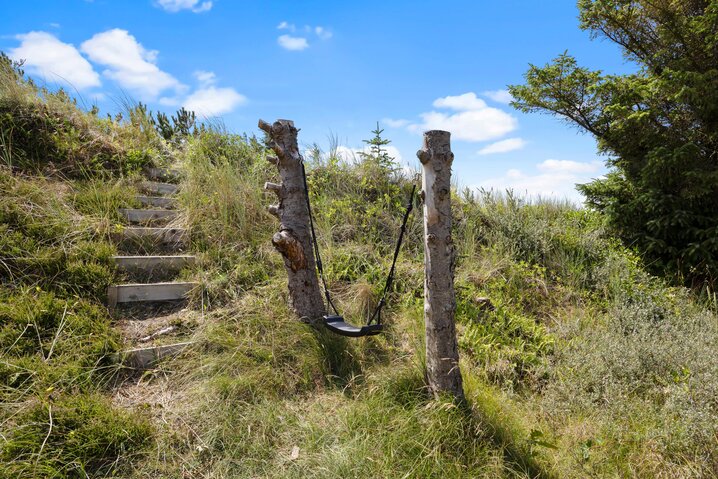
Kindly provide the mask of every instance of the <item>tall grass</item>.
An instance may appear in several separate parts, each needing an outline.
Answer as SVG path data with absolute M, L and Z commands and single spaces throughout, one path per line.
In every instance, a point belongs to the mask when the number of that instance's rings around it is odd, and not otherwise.
M 133 203 L 125 177 L 156 160 L 158 140 L 148 136 L 136 124 L 98 118 L 95 113 L 82 110 L 64 91 L 49 91 L 24 78 L 19 66 L 0 54 L 0 477 L 29 478 L 125 475 L 128 465 L 154 441 L 153 426 L 138 411 L 123 411 L 113 406 L 107 395 L 116 368 L 109 357 L 123 346 L 104 304 L 106 287 L 118 278 L 110 257 L 117 251 L 108 240 L 108 233 L 117 218 L 117 208 Z
M 715 307 L 646 273 L 638 257 L 607 234 L 600 215 L 559 201 L 525 201 L 512 194 L 464 193 L 453 196 L 456 255 L 457 325 L 468 404 L 460 406 L 426 395 L 423 377 L 423 258 L 421 214 L 412 217 L 386 311 L 386 333 L 354 342 L 297 323 L 288 311 L 283 262 L 270 244 L 277 222 L 264 208 L 277 200 L 260 186 L 277 178 L 261 139 L 228 133 L 219 123 L 168 146 L 151 131 L 146 112 L 138 104 L 127 109 L 128 121 L 106 120 L 81 111 L 62 93 L 51 94 L 25 81 L 6 65 L 0 85 L 0 109 L 7 113 L 0 130 L 0 208 L 0 476 L 17 477 L 589 477 L 709 477 L 718 475 L 718 363 L 713 352 L 718 335 Z M 198 276 L 207 285 L 190 350 L 116 390 L 107 356 L 123 346 L 102 302 L 104 287 L 118 278 L 108 259 L 116 250 L 106 239 L 119 219 L 116 208 L 133 206 L 132 172 L 151 162 L 167 162 L 174 157 L 183 174 L 180 198 L 191 233 L 191 250 L 200 256 L 200 268 L 183 274 Z M 412 179 L 400 170 L 367 161 L 348 162 L 317 151 L 308 162 L 309 182 L 330 287 L 349 321 L 362 323 L 378 300 Z M 45 135 L 59 118 L 69 126 L 52 138 Z M 52 179 L 33 176 L 44 170 Z

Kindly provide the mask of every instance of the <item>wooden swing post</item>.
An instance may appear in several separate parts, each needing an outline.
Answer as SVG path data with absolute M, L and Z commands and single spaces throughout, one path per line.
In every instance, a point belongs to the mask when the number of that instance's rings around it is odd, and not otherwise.
M 313 323 L 319 322 L 326 313 L 317 277 L 310 230 L 310 217 L 306 197 L 303 170 L 303 160 L 299 152 L 297 140 L 298 131 L 291 120 L 278 120 L 272 124 L 259 120 L 259 128 L 267 134 L 269 145 L 276 154 L 267 159 L 277 167 L 282 183 L 265 182 L 265 189 L 276 193 L 279 203 L 268 207 L 268 211 L 280 220 L 279 231 L 272 236 L 272 244 L 282 254 L 288 277 L 288 287 L 291 307 L 303 321 Z
M 448 393 L 460 400 L 464 399 L 461 373 L 459 367 L 459 359 L 455 323 L 456 302 L 454 288 L 454 272 L 456 255 L 451 234 L 451 166 L 454 156 L 450 148 L 450 133 L 446 131 L 432 130 L 424 133 L 422 149 L 417 152 L 423 170 L 422 193 L 424 205 L 424 223 L 425 279 L 424 312 L 426 339 L 426 378 L 428 386 L 437 397 L 441 393 Z

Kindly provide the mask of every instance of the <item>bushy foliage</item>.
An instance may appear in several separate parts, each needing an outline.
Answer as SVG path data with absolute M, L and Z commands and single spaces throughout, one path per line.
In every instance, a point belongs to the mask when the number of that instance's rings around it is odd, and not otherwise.
M 565 52 L 545 67 L 531 66 L 526 75 L 526 84 L 510 87 L 516 107 L 527 112 L 535 111 L 555 114 L 593 135 L 598 141 L 599 150 L 609 156 L 610 173 L 606 177 L 580 187 L 590 206 L 606 213 L 612 227 L 628 245 L 636 245 L 655 271 L 664 271 L 695 284 L 713 283 L 718 275 L 718 218 L 715 207 L 718 194 L 718 167 L 714 159 L 718 145 L 715 126 L 718 84 L 716 48 L 718 23 L 717 6 L 714 1 L 655 2 L 640 0 L 581 0 L 579 4 L 581 26 L 595 37 L 608 39 L 620 45 L 626 57 L 640 67 L 636 73 L 616 76 L 579 67 L 575 59 Z
M 98 395 L 80 395 L 68 397 L 56 402 L 50 397 L 21 414 L 12 421 L 23 426 L 14 429 L 10 435 L 4 438 L 4 443 L 0 450 L 2 461 L 0 472 L 4 477 L 25 478 L 58 477 L 76 478 L 114 476 L 127 470 L 127 464 L 136 460 L 138 455 L 145 453 L 147 446 L 151 443 L 152 427 L 147 419 L 112 407 L 107 399 Z
M 201 131 L 204 131 L 204 128 L 198 129 L 196 123 L 196 114 L 192 111 L 188 111 L 183 107 L 169 118 L 165 113 L 159 112 L 155 115 L 150 115 L 149 117 L 158 134 L 168 141 L 172 141 L 179 142 L 186 138 L 191 134 L 197 134 Z
M 287 306 L 284 265 L 270 244 L 277 222 L 264 208 L 276 199 L 260 185 L 277 177 L 263 144 L 252 136 L 229 134 L 219 125 L 206 126 L 154 150 L 157 131 L 145 106 L 136 106 L 125 123 L 107 119 L 114 134 L 131 124 L 133 140 L 123 149 L 126 171 L 139 169 L 160 150 L 176 156 L 183 175 L 179 197 L 201 267 L 181 275 L 204 282 L 201 318 L 190 333 L 196 345 L 137 379 L 138 402 L 123 401 L 124 390 L 114 396 L 128 411 L 110 402 L 111 355 L 122 346 L 102 301 L 104 286 L 118 279 L 108 259 L 116 250 L 105 238 L 118 222 L 117 207 L 134 206 L 134 190 L 126 179 L 105 174 L 64 181 L 27 176 L 28 168 L 0 171 L 0 392 L 2 433 L 0 477 L 120 476 L 305 477 L 308 470 L 317 477 L 540 477 L 633 476 L 708 477 L 716 474 L 717 372 L 712 346 L 718 339 L 715 314 L 683 289 L 671 288 L 646 272 L 640 257 L 611 237 L 602 214 L 554 201 L 526 202 L 512 195 L 453 194 L 456 250 L 457 327 L 468 403 L 461 406 L 429 396 L 423 384 L 423 267 L 421 214 L 411 217 L 385 316 L 386 329 L 383 335 L 353 342 L 314 330 L 292 319 Z M 318 152 L 307 159 L 310 189 L 329 285 L 347 319 L 360 324 L 376 304 L 413 179 L 387 157 L 379 128 L 368 156 L 352 161 Z M 145 454 L 150 445 L 172 454 Z
M 146 109 L 142 104 L 127 106 L 129 121 L 123 123 L 120 115 L 115 119 L 98 117 L 96 108 L 86 112 L 77 105 L 77 101 L 61 89 L 54 91 L 39 86 L 24 76 L 21 63 L 14 62 L 0 51 L 0 162 L 3 166 L 26 171 L 80 178 L 85 176 L 114 172 L 128 174 L 134 172 L 159 160 L 163 149 L 160 139 L 149 122 Z
M 29 181 L 12 175 L 0 168 L 0 254 L 1 261 L 0 276 L 4 286 L 12 288 L 23 286 L 36 287 L 66 295 L 82 295 L 97 300 L 104 297 L 105 290 L 115 276 L 110 264 L 110 257 L 115 249 L 97 237 L 92 223 L 75 217 L 75 212 L 67 206 L 65 194 L 60 190 L 53 194 L 47 193 L 58 186 L 46 180 Z

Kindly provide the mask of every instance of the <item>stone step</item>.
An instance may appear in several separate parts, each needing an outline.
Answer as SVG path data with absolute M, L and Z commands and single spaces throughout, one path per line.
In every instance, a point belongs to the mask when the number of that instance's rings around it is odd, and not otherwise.
M 188 237 L 187 230 L 183 228 L 145 227 L 132 226 L 123 228 L 121 232 L 112 234 L 114 240 L 121 243 L 132 242 L 140 243 L 144 245 L 174 245 L 178 246 L 185 245 Z
M 140 189 L 144 191 L 152 194 L 163 195 L 171 195 L 176 194 L 179 190 L 178 185 L 167 183 L 156 182 L 150 181 L 144 181 L 139 184 Z
M 188 347 L 195 343 L 192 341 L 163 345 L 138 348 L 122 351 L 115 356 L 115 360 L 127 367 L 140 370 L 148 369 L 157 364 L 160 360 L 178 355 Z
M 147 177 L 151 180 L 160 181 L 168 181 L 177 180 L 180 178 L 181 174 L 180 170 L 169 168 L 148 168 L 145 173 Z
M 166 255 L 144 256 L 122 256 L 118 255 L 112 257 L 119 269 L 126 271 L 139 270 L 149 272 L 159 269 L 166 270 L 178 270 L 195 264 L 196 257 L 192 255 Z
M 128 222 L 136 224 L 142 224 L 155 223 L 162 220 L 169 221 L 177 218 L 178 214 L 176 211 L 164 209 L 155 210 L 149 209 L 126 209 L 119 209 L 119 213 L 126 218 Z
M 193 282 L 167 282 L 165 283 L 140 283 L 113 285 L 109 286 L 107 292 L 108 300 L 108 308 L 113 309 L 120 303 L 181 300 L 186 298 L 189 292 L 198 287 L 199 283 Z
M 136 200 L 140 202 L 144 206 L 160 208 L 171 209 L 176 208 L 177 204 L 176 200 L 172 198 L 153 196 L 136 196 Z

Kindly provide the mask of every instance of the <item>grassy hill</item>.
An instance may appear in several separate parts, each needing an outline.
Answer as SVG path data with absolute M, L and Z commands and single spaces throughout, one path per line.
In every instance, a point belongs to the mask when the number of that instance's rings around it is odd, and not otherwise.
M 277 221 L 264 210 L 271 200 L 260 187 L 274 175 L 261 140 L 206 126 L 192 135 L 160 136 L 143 106 L 129 106 L 122 118 L 105 118 L 81 108 L 64 92 L 49 92 L 25 80 L 5 58 L 0 71 L 0 477 L 318 477 L 718 477 L 718 304 L 645 273 L 640 258 L 613 239 L 596 213 L 553 201 L 527 203 L 515 197 L 454 192 L 455 240 L 459 255 L 456 277 L 459 344 L 468 405 L 430 398 L 423 385 L 423 256 L 420 214 L 412 217 L 388 308 L 386 335 L 347 341 L 298 323 L 288 311 L 283 263 L 269 242 Z M 176 164 L 183 172 L 180 197 L 199 263 L 184 275 L 203 284 L 203 293 L 191 299 L 196 321 L 188 328 L 195 345 L 140 376 L 130 374 L 111 358 L 124 347 L 114 319 L 104 305 L 104 291 L 120 277 L 109 258 L 116 252 L 111 233 L 120 227 L 116 208 L 134 206 L 135 182 L 144 166 Z M 351 165 L 318 151 L 309 161 L 310 186 L 331 287 L 346 317 L 359 324 L 378 299 L 411 177 L 370 160 Z

